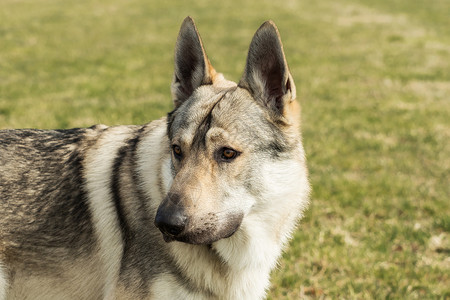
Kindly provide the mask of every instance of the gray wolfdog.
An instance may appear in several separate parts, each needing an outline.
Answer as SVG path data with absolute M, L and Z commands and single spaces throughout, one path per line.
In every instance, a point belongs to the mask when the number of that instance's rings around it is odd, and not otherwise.
M 166 117 L 141 126 L 97 126 L 81 129 L 55 130 L 0 130 L 0 299 L 263 299 L 269 284 L 269 276 L 308 202 L 309 187 L 304 152 L 301 141 L 299 114 L 294 82 L 287 65 L 278 31 L 273 22 L 265 22 L 256 32 L 251 42 L 243 76 L 237 84 L 227 80 L 211 66 L 193 20 L 189 17 L 184 20 L 176 43 L 174 76 L 171 88 L 175 109 Z

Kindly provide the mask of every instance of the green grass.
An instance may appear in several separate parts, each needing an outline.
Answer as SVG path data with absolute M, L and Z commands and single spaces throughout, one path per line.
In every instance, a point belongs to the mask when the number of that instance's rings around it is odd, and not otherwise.
M 118 124 L 143 123 L 162 116 L 172 108 L 169 87 L 172 76 L 172 56 L 178 29 L 184 17 L 191 14 L 196 21 L 213 65 L 230 79 L 237 81 L 243 70 L 247 48 L 253 33 L 264 20 L 273 19 L 278 25 L 302 106 L 303 131 L 313 189 L 311 206 L 284 255 L 279 268 L 273 274 L 269 299 L 450 299 L 450 17 L 450 2 L 445 0 L 405 0 L 205 1 L 171 1 L 105 0 L 100 1 L 2 0 L 0 4 L 0 128 L 24 127 L 51 128 L 88 126 L 95 123 Z

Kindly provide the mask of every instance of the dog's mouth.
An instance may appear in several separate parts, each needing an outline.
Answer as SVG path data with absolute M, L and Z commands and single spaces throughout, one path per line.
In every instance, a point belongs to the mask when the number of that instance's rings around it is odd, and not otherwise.
M 194 236 L 187 234 L 189 235 L 177 236 L 175 237 L 168 234 L 162 234 L 165 242 L 168 243 L 175 241 L 189 244 L 198 245 L 210 245 L 222 239 L 225 239 L 230 237 L 235 234 L 239 227 L 238 225 L 237 227 L 233 232 L 229 233 L 224 236 Z
M 242 221 L 242 214 L 237 216 L 231 216 L 227 218 L 227 222 L 218 228 L 220 226 L 211 226 L 202 227 L 184 231 L 178 234 L 175 234 L 168 232 L 162 228 L 160 228 L 164 241 L 168 243 L 175 241 L 196 245 L 209 245 L 222 239 L 228 238 L 235 234 L 238 230 Z

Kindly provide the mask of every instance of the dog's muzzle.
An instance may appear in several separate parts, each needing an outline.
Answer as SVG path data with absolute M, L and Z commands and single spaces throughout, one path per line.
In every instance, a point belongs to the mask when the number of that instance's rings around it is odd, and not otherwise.
M 191 216 L 187 213 L 185 208 L 181 203 L 181 198 L 178 194 L 172 193 L 165 198 L 159 207 L 157 211 L 154 223 L 157 228 L 161 231 L 165 242 L 170 242 L 175 241 L 199 245 L 206 244 L 210 244 L 224 238 L 228 238 L 236 232 L 242 221 L 243 217 L 243 213 L 236 213 L 222 214 L 221 220 L 217 215 L 212 213 L 199 217 Z

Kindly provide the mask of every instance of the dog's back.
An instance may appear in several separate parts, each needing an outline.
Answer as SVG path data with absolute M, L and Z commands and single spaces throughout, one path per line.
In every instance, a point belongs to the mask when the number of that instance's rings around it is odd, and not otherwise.
M 97 129 L 50 130 L 0 130 L 0 260 L 5 266 L 2 274 L 11 276 L 10 284 L 15 277 L 19 282 L 14 285 L 35 288 L 36 297 L 47 295 L 39 295 L 39 285 L 44 285 L 45 281 L 54 282 L 55 290 L 59 289 L 58 279 L 67 274 L 77 260 L 86 262 L 95 245 L 92 220 L 90 215 L 84 183 L 83 166 L 84 150 L 91 139 L 95 139 Z M 33 283 L 34 275 L 41 279 Z M 16 298 L 20 298 L 20 291 L 17 292 Z
M 92 245 L 92 227 L 83 184 L 82 164 L 83 156 L 79 150 L 83 144 L 82 136 L 88 129 L 76 129 L 57 131 L 23 130 L 12 130 L 0 131 L 0 238 L 4 259 L 13 265 L 23 265 L 24 269 L 29 266 L 36 267 L 56 265 L 51 261 L 58 262 L 65 257 L 70 257 L 75 253 L 81 253 L 81 249 Z M 42 255 L 50 249 L 58 249 L 58 251 Z

